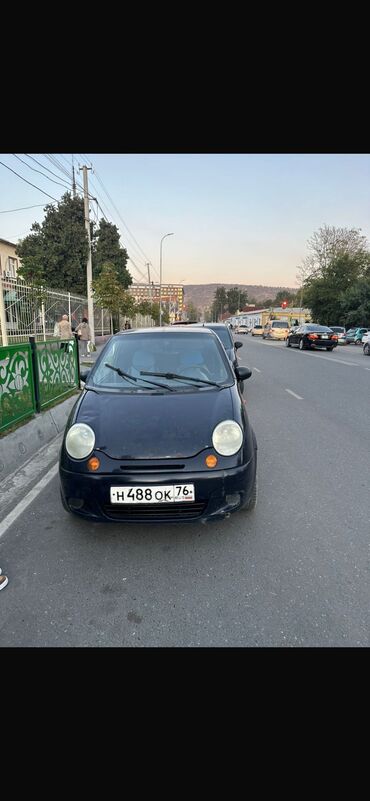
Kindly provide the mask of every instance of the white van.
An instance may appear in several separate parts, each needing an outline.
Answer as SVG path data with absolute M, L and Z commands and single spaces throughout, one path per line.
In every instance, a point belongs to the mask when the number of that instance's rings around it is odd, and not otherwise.
M 287 321 L 281 320 L 271 320 L 265 325 L 263 333 L 263 339 L 267 338 L 277 340 L 286 340 L 289 333 L 289 325 Z

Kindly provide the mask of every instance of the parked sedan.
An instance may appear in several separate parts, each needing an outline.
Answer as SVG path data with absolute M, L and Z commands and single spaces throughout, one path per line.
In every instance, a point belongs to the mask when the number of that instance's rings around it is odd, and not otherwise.
M 252 329 L 251 328 L 251 333 L 252 337 L 255 336 L 263 336 L 263 332 L 264 330 L 262 325 L 254 325 Z
M 333 333 L 330 327 L 313 324 L 305 324 L 298 327 L 296 331 L 289 334 L 286 340 L 286 346 L 289 347 L 293 345 L 298 346 L 300 350 L 313 348 L 324 349 L 331 351 L 337 346 L 338 338 L 337 334 Z
M 250 329 L 249 328 L 247 325 L 241 324 L 237 327 L 236 333 L 240 334 L 244 334 L 246 335 L 248 334 Z
M 244 367 L 233 368 L 217 335 L 206 328 L 165 327 L 128 331 L 113 336 L 99 355 L 92 370 L 81 374 L 85 386 L 68 419 L 60 455 L 61 502 L 67 511 L 92 520 L 126 522 L 162 522 L 207 521 L 224 518 L 240 509 L 251 511 L 257 503 L 257 444 L 239 389 L 240 382 L 250 377 L 251 371 Z

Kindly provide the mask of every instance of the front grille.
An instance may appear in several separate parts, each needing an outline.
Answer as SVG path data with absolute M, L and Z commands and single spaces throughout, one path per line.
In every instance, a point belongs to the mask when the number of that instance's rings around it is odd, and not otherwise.
M 137 504 L 124 505 L 106 504 L 102 507 L 105 515 L 112 519 L 127 522 L 134 520 L 138 520 L 142 521 L 149 520 L 165 521 L 167 519 L 185 520 L 200 517 L 206 508 L 206 502 L 184 502 L 186 503 L 135 505 Z
M 120 468 L 123 471 L 127 473 L 135 472 L 139 472 L 144 474 L 148 472 L 173 472 L 179 470 L 183 470 L 185 466 L 184 464 L 167 464 L 169 463 L 161 465 L 121 465 Z

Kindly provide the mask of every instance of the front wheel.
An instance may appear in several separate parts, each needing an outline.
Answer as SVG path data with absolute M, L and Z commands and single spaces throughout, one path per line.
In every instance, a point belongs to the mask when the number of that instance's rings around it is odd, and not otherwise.
M 288 338 L 287 337 L 285 341 L 286 347 L 291 347 L 290 339 Z
M 370 356 L 370 348 L 368 343 L 365 343 L 363 347 L 363 353 L 368 356 Z
M 299 349 L 302 350 L 305 348 L 305 347 L 303 339 L 300 339 L 299 344 Z

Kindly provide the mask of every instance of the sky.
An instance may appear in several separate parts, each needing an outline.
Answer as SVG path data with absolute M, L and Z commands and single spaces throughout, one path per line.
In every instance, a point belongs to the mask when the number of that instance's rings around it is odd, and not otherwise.
M 147 280 L 146 262 L 150 262 L 151 280 L 159 281 L 160 245 L 162 237 L 172 231 L 174 235 L 165 239 L 162 246 L 162 282 L 194 284 L 213 283 L 235 283 L 298 287 L 298 268 L 307 253 L 307 240 L 323 225 L 360 229 L 370 241 L 370 154 L 184 154 L 73 154 L 78 180 L 83 183 L 77 166 L 85 164 L 94 166 L 88 174 L 90 193 L 97 198 L 106 215 L 120 230 L 122 244 L 127 248 L 130 258 L 128 266 L 134 281 Z M 66 173 L 71 173 L 72 154 L 56 154 L 26 154 L 19 153 L 17 158 L 12 154 L 0 154 L 0 161 L 39 188 L 33 188 L 0 163 L 0 237 L 15 242 L 29 233 L 33 221 L 43 222 L 43 205 L 52 201 L 40 189 L 57 199 L 68 189 L 49 180 L 71 183 Z M 42 205 L 23 211 L 8 211 L 33 204 Z M 96 206 L 93 202 L 91 216 L 95 220 Z M 30 166 L 45 173 L 47 177 L 31 170 Z M 42 163 L 42 167 L 28 156 Z

